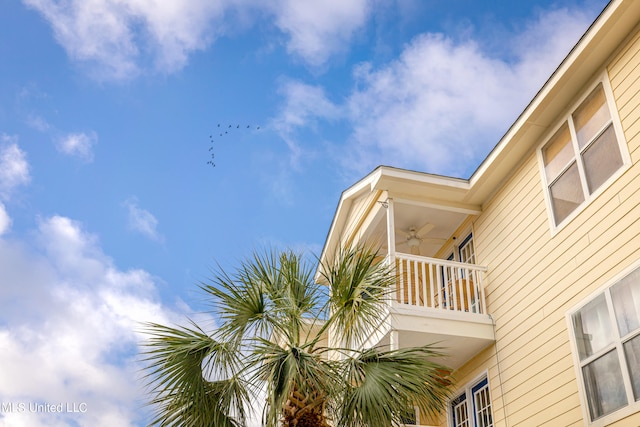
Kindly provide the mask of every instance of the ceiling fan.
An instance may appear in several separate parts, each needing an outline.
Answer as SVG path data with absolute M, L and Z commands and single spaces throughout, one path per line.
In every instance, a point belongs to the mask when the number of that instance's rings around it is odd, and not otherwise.
M 423 243 L 434 245 L 441 245 L 445 243 L 447 239 L 429 238 L 425 237 L 435 226 L 434 224 L 426 223 L 422 227 L 418 228 L 414 226 L 410 226 L 408 230 L 396 228 L 396 234 L 399 236 L 405 235 L 407 237 L 403 240 L 400 238 L 397 239 L 397 245 L 406 245 L 409 247 L 411 254 L 420 255 L 420 245 Z

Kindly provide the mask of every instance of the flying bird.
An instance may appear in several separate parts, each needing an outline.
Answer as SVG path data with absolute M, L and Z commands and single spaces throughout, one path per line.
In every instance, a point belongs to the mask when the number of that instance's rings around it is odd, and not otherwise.
M 207 161 L 207 164 L 212 166 L 212 168 L 216 166 L 213 160 L 212 160 L 216 155 L 212 152 L 214 148 L 213 143 L 215 142 L 213 138 L 213 134 L 209 135 L 210 141 L 210 146 L 208 150 L 210 154 L 210 160 Z M 221 128 L 219 135 L 221 137 L 228 134 L 232 133 L 233 125 L 229 124 L 227 129 L 222 134 Z M 247 124 L 245 129 L 251 129 L 253 125 Z M 241 129 L 241 125 L 237 124 L 235 128 L 237 130 Z M 221 123 L 217 123 L 217 129 L 222 127 Z M 254 126 L 255 130 L 260 130 L 260 126 Z

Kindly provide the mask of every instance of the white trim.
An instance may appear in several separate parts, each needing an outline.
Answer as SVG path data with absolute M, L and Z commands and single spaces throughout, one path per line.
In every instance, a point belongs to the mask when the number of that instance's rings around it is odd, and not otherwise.
M 456 202 L 441 201 L 437 202 L 433 201 L 424 201 L 407 198 L 396 195 L 393 199 L 398 203 L 414 206 L 437 209 L 452 212 L 460 213 L 470 215 L 478 215 L 482 213 L 481 207 L 475 207 L 472 205 L 466 205 Z
M 627 370 L 625 374 L 626 363 L 622 349 L 622 339 L 619 335 L 616 319 L 612 319 L 616 342 L 588 358 L 585 362 L 581 362 L 572 318 L 577 312 L 600 295 L 604 293 L 608 306 L 609 316 L 613 315 L 611 307 L 610 294 L 605 292 L 634 271 L 640 268 L 640 258 L 620 272 L 565 313 L 575 374 L 579 392 L 579 397 L 585 425 L 591 427 L 604 427 L 640 411 L 640 400 L 635 401 L 609 414 L 592 421 L 586 396 L 586 390 L 582 373 L 581 366 L 586 364 L 613 349 L 617 349 L 619 359 L 627 396 L 633 396 Z
M 575 218 L 615 181 L 630 168 L 632 164 L 628 146 L 621 124 L 618 110 L 613 93 L 608 73 L 606 69 L 582 91 L 582 95 L 567 109 L 562 117 L 546 135 L 536 149 L 537 153 L 539 169 L 551 235 L 553 237 Z M 605 100 L 611 117 L 612 125 L 615 134 L 623 164 L 619 169 L 615 172 L 591 194 L 589 194 L 583 162 L 581 158 L 581 151 L 577 144 L 573 120 L 569 120 L 572 115 L 599 84 L 602 84 Z M 574 160 L 580 172 L 580 177 L 584 198 L 583 202 L 558 224 L 555 223 L 554 212 L 549 188 L 550 184 L 547 179 L 542 150 L 549 141 L 564 124 L 567 123 L 571 134 L 571 142 L 574 152 Z M 560 178 L 561 173 L 554 179 Z

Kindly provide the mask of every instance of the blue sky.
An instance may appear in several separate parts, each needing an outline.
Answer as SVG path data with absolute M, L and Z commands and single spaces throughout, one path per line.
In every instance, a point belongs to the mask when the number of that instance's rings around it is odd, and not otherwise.
M 215 326 L 215 316 L 198 313 L 204 308 L 195 287 L 217 263 L 230 269 L 257 247 L 290 247 L 316 254 L 320 252 L 341 192 L 380 164 L 466 178 L 470 176 L 607 3 L 603 0 L 506 1 L 331 0 L 317 3 L 294 0 L 185 0 L 175 3 L 150 0 L 2 0 L 0 12 L 0 403 L 86 403 L 86 413 L 60 413 L 0 410 L 0 426 L 142 426 L 148 421 L 135 353 L 142 336 L 135 331 L 139 321 L 175 322 L 189 315 Z

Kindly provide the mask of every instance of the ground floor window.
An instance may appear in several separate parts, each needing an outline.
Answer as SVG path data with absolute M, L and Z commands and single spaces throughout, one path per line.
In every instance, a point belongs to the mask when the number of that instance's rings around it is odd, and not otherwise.
M 640 268 L 636 268 L 587 300 L 576 309 L 569 313 L 573 344 L 579 366 L 580 379 L 584 401 L 587 405 L 590 421 L 596 421 L 640 401 Z
M 488 381 L 486 377 L 474 383 L 452 400 L 450 405 L 451 423 L 452 427 L 493 427 L 492 407 L 489 389 Z

